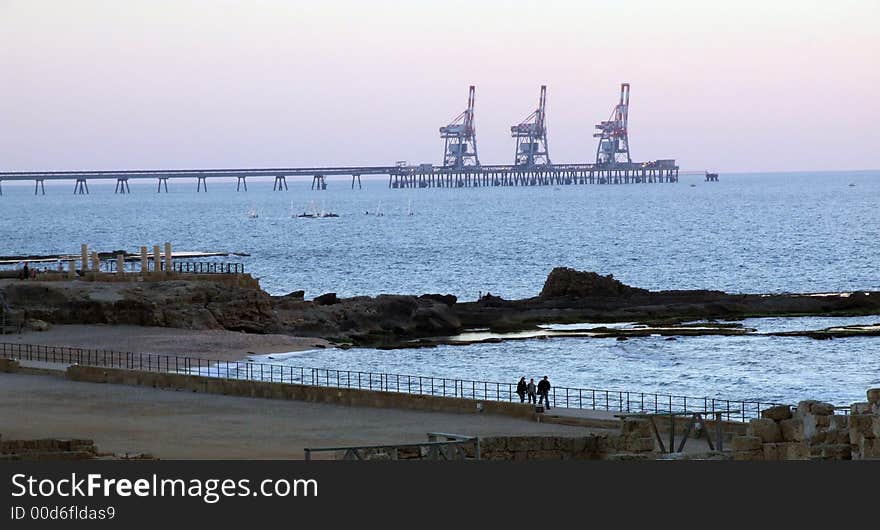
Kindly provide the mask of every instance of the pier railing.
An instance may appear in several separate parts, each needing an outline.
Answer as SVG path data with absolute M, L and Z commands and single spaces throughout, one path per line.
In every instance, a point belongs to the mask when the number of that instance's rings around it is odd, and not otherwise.
M 243 263 L 234 263 L 215 261 L 203 261 L 181 260 L 172 262 L 172 272 L 181 273 L 214 274 L 242 274 L 246 271 Z M 106 272 L 117 272 L 117 260 L 106 260 L 101 262 L 101 269 Z M 141 272 L 141 263 L 138 261 L 125 262 L 125 272 L 137 273 Z M 160 270 L 164 271 L 165 267 L 164 262 L 160 261 L 159 266 Z
M 516 402 L 520 400 L 515 384 L 439 377 L 294 366 L 244 361 L 219 361 L 192 357 L 12 343 L 0 343 L 0 356 L 19 360 L 158 372 L 176 373 L 224 378 L 339 388 L 345 388 L 471 399 L 477 401 Z M 745 422 L 760 417 L 761 410 L 779 404 L 775 403 L 628 391 L 553 386 L 549 395 L 551 406 L 569 409 L 595 410 L 628 413 L 677 413 L 688 412 L 721 413 L 723 420 Z

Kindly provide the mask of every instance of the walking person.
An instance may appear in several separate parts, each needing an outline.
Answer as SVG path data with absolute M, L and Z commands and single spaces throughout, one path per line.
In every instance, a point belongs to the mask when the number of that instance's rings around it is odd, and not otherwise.
M 543 403 L 546 409 L 550 411 L 549 398 L 549 392 L 551 388 L 551 385 L 548 379 L 548 376 L 545 375 L 538 385 L 537 390 L 540 397 L 538 403 L 539 405 Z
M 527 386 L 527 391 L 529 403 L 536 404 L 536 398 L 537 388 L 533 378 L 531 378 Z
M 523 375 L 517 384 L 516 393 L 519 395 L 521 404 L 524 403 L 527 390 L 527 384 Z

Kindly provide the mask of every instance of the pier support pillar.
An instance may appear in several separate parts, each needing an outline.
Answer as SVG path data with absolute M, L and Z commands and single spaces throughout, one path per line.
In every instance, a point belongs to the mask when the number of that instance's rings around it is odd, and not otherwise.
M 74 194 L 89 194 L 86 178 L 78 178 L 75 183 Z
M 207 189 L 206 178 L 204 175 L 200 175 L 196 178 L 198 178 L 197 183 L 197 192 L 201 191 L 202 187 L 204 187 L 204 191 L 207 192 Z
M 154 259 L 153 262 L 153 272 L 159 272 L 162 270 L 161 253 L 159 245 L 154 245 L 153 248 Z
M 35 193 L 33 194 L 37 195 L 40 190 L 42 191 L 42 195 L 45 195 L 44 179 L 36 179 L 35 182 Z
M 324 175 L 314 175 L 312 184 L 311 189 L 316 190 L 314 189 L 321 190 L 326 190 L 326 184 Z
M 88 255 L 88 244 L 81 244 L 81 269 L 83 273 L 87 272 L 89 268 Z
M 282 186 L 284 190 L 288 189 L 286 181 L 286 176 L 281 175 L 275 177 L 275 179 L 273 187 L 273 191 L 282 191 Z
M 118 178 L 117 181 L 115 193 L 122 194 L 130 194 L 130 188 L 128 184 L 128 178 Z
M 240 191 L 241 189 L 242 183 L 244 187 L 244 191 L 247 191 L 247 187 L 246 178 L 245 176 L 238 176 L 237 178 L 237 182 L 236 191 Z
M 164 255 L 165 262 L 165 269 L 166 273 L 170 274 L 172 270 L 172 248 L 170 242 L 165 242 L 165 257 Z
M 361 179 L 361 175 L 352 175 L 352 179 L 351 188 L 354 189 L 356 180 L 357 184 L 358 189 L 362 189 Z
M 149 272 L 148 257 L 148 250 L 146 246 L 141 246 L 140 249 L 141 271 L 141 275 L 145 275 Z
M 116 276 L 121 279 L 124 275 L 125 269 L 125 260 L 123 254 L 117 254 L 116 259 Z
M 168 187 L 167 185 L 168 177 L 159 177 L 158 180 L 158 184 L 157 193 L 161 193 L 164 185 L 164 190 L 167 194 L 168 192 Z

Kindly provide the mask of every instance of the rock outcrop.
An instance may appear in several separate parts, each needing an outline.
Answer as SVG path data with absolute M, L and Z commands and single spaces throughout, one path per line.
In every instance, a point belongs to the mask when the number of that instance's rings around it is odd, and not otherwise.
M 586 271 L 578 271 L 564 266 L 552 269 L 545 282 L 539 297 L 545 299 L 567 297 L 581 298 L 588 297 L 629 297 L 635 294 L 644 294 L 649 291 L 628 286 L 619 281 L 614 279 L 612 275 L 602 276 L 594 272 Z

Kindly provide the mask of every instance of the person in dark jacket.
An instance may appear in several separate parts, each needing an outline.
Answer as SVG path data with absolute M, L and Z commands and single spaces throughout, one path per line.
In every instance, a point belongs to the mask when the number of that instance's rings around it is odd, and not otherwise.
M 537 389 L 539 397 L 538 401 L 538 405 L 544 404 L 545 408 L 550 411 L 549 398 L 549 392 L 551 388 L 551 385 L 548 379 L 548 376 L 545 375 L 542 380 L 538 384 Z
M 525 397 L 527 390 L 527 384 L 523 375 L 517 384 L 516 393 L 519 395 L 521 403 L 525 403 Z

